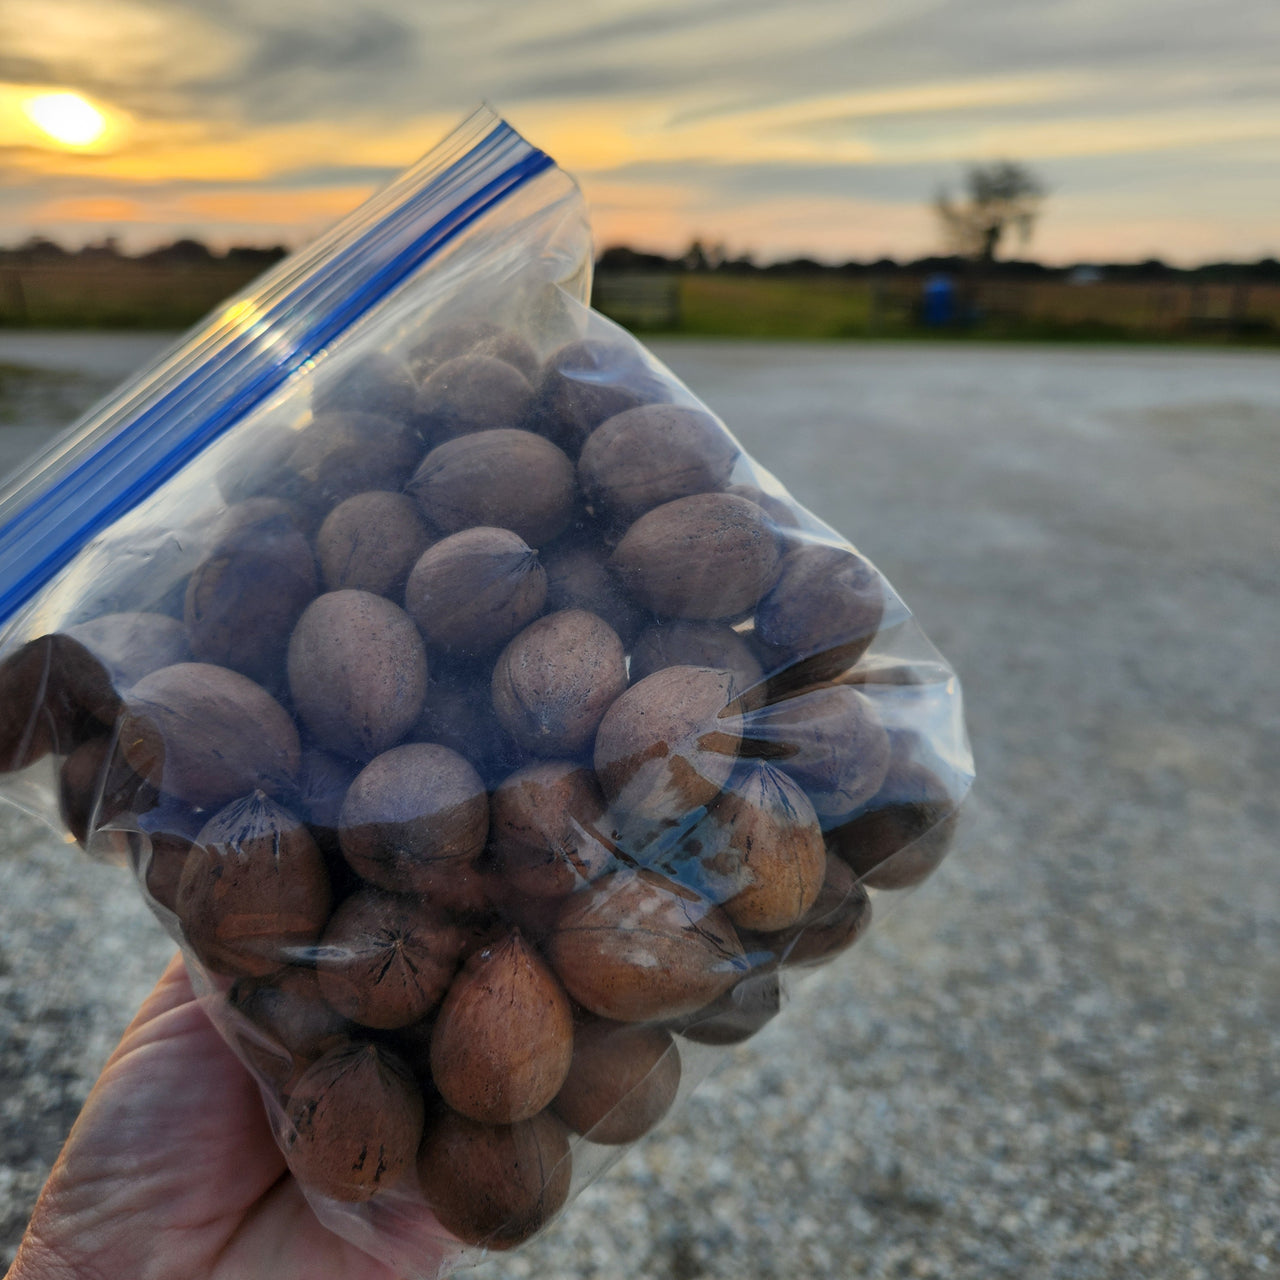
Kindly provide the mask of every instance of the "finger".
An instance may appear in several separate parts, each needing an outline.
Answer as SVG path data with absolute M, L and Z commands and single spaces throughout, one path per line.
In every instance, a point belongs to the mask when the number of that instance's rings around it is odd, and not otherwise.
M 159 979 L 125 1030 L 122 1040 L 127 1041 L 136 1030 L 173 1009 L 194 1002 L 196 998 L 180 952 L 174 951 Z

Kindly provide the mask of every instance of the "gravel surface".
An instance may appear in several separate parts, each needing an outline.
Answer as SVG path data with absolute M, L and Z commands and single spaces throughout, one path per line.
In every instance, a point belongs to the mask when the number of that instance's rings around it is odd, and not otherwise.
M 1280 894 L 1275 834 L 1280 824 L 1280 706 L 1273 677 L 1280 622 L 1280 359 L 1270 355 L 935 346 L 680 343 L 654 345 L 796 495 L 855 541 L 888 574 L 965 681 L 980 778 L 958 849 L 926 886 L 890 908 L 851 956 L 807 982 L 784 1015 L 733 1054 L 681 1112 L 581 1196 L 543 1240 L 472 1272 L 477 1279 L 658 1280 L 873 1277 L 1216 1280 L 1277 1274 L 1280 1260 Z M 170 949 L 119 871 L 93 865 L 10 809 L 2 818 L 6 892 L 0 906 L 0 1259 L 11 1255 L 39 1184 L 97 1069 Z M 112 338 L 95 338 L 94 370 L 103 377 Z M 130 336 L 116 350 L 123 366 L 145 356 Z M 10 338 L 0 335 L 0 366 L 17 363 Z

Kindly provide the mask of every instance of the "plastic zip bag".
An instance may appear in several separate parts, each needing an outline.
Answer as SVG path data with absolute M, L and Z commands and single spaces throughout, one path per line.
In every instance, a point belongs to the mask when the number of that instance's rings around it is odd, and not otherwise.
M 424 1277 L 529 1237 L 696 1084 L 725 1046 L 745 1039 L 777 1013 L 795 976 L 843 951 L 865 931 L 877 896 L 920 883 L 946 851 L 972 772 L 957 681 L 881 574 L 751 460 L 719 421 L 637 342 L 588 307 L 592 247 L 578 191 L 549 159 L 484 110 L 320 241 L 284 262 L 74 427 L 0 495 L 0 757 L 6 798 L 68 827 L 89 852 L 131 865 L 156 916 L 180 945 L 209 1015 L 258 1080 L 279 1144 L 324 1224 L 395 1268 Z M 355 1169 L 350 1152 L 373 1145 L 379 1160 Z

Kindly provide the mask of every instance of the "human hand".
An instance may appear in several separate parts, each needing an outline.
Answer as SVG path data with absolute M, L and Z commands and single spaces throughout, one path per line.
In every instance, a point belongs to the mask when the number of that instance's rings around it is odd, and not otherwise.
M 320 1225 L 273 1139 L 257 1086 L 198 1004 L 180 957 L 175 956 L 102 1070 L 44 1188 L 8 1278 L 14 1280 L 220 1280 L 395 1280 L 388 1267 Z

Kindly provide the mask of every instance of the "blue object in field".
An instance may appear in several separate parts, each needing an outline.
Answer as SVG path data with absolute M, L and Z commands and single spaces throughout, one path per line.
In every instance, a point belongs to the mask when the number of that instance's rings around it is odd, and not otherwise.
M 928 277 L 923 288 L 922 320 L 926 326 L 934 327 L 947 326 L 956 320 L 956 293 L 953 278 L 944 273 L 938 273 Z

